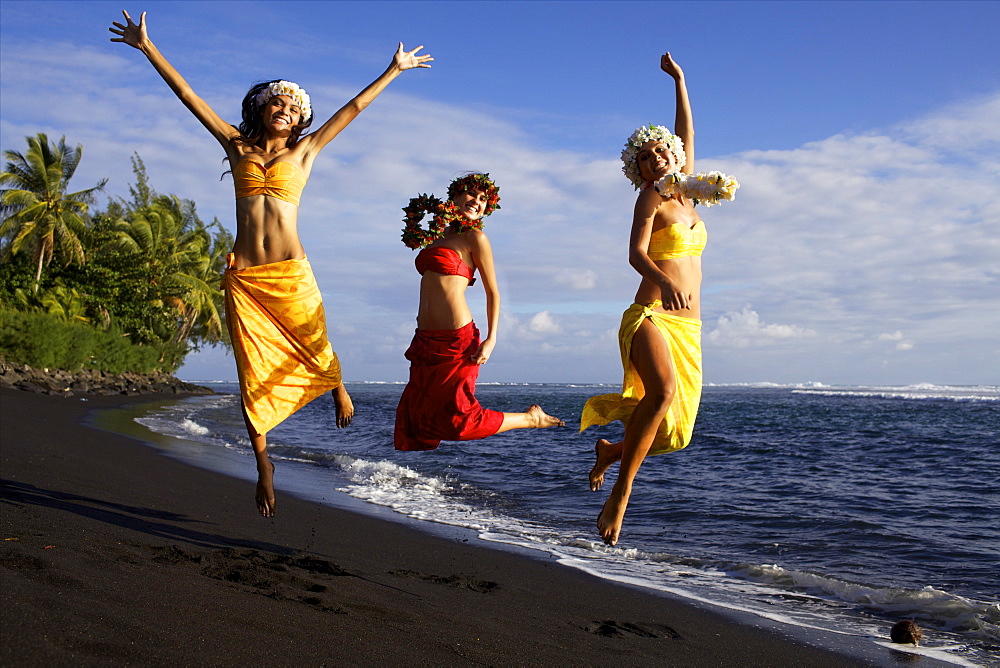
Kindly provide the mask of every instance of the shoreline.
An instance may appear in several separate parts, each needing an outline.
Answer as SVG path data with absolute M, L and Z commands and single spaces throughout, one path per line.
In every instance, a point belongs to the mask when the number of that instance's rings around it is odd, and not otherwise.
M 612 583 L 551 561 L 420 531 L 407 525 L 281 494 L 275 520 L 260 519 L 252 507 L 253 484 L 183 463 L 146 444 L 81 424 L 93 410 L 177 396 L 89 397 L 87 402 L 2 389 L 2 493 L 4 622 L 0 658 L 9 663 L 262 663 L 395 662 L 426 664 L 463 662 L 597 665 L 621 661 L 638 665 L 877 665 L 890 662 L 891 649 L 862 659 L 815 647 L 781 631 L 639 589 Z

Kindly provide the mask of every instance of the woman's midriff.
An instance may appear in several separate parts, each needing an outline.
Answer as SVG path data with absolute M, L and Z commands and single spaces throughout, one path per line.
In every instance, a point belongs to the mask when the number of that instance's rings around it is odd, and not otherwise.
M 263 195 L 253 196 L 236 199 L 236 212 L 237 232 L 233 250 L 236 269 L 306 257 L 305 251 L 297 234 L 297 219 L 298 207 L 294 204 Z
M 683 292 L 691 295 L 687 309 L 670 309 L 659 307 L 654 310 L 690 318 L 700 319 L 700 289 L 702 280 L 701 263 L 701 258 L 697 256 L 679 258 L 655 261 L 656 266 L 667 276 L 676 288 Z M 657 300 L 665 300 L 665 296 L 659 286 L 644 277 L 635 295 L 634 303 L 643 304 L 649 304 Z
M 465 291 L 468 286 L 468 279 L 462 276 L 444 275 L 428 271 L 421 277 L 420 290 L 420 299 L 417 318 L 417 328 L 424 330 L 452 330 L 461 328 L 472 321 L 472 315 L 465 298 Z

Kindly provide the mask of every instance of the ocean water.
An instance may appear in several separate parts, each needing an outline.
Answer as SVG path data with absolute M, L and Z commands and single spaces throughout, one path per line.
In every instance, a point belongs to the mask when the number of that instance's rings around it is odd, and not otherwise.
M 1000 666 L 1000 387 L 853 387 L 752 385 L 706 387 L 693 441 L 684 451 L 648 458 L 638 474 L 619 545 L 611 549 L 600 541 L 593 526 L 618 467 L 611 468 L 604 492 L 589 492 L 587 481 L 596 438 L 620 439 L 618 423 L 578 434 L 580 408 L 589 396 L 616 390 L 610 385 L 480 384 L 478 398 L 489 408 L 517 412 L 534 402 L 567 421 L 567 428 L 513 431 L 480 441 L 442 444 L 436 451 L 403 453 L 392 448 L 393 417 L 402 384 L 348 383 L 358 414 L 350 429 L 336 430 L 332 400 L 322 396 L 269 434 L 278 489 L 330 502 L 340 498 L 383 515 L 390 510 L 415 521 L 463 527 L 495 545 L 531 549 L 598 576 L 657 590 L 802 629 L 818 628 L 884 646 L 889 628 L 897 619 L 912 618 L 925 630 L 920 654 L 959 665 Z M 147 410 L 135 422 L 182 445 L 183 457 L 209 467 L 254 473 L 251 453 L 240 414 L 236 384 L 205 383 L 216 389 L 216 396 L 189 398 Z

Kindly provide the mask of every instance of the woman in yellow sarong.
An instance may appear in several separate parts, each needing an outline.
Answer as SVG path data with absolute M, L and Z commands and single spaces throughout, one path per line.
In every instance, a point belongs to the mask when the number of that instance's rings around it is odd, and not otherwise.
M 314 398 L 332 390 L 338 427 L 348 427 L 354 414 L 353 402 L 343 385 L 339 363 L 329 343 L 321 297 L 296 229 L 299 199 L 319 151 L 334 138 L 404 70 L 429 66 L 430 55 L 416 55 L 422 46 L 406 53 L 401 42 L 387 70 L 311 134 L 303 135 L 313 120 L 309 96 L 298 85 L 281 79 L 254 85 L 243 100 L 243 123 L 237 128 L 225 122 L 192 88 L 148 39 L 144 12 L 136 25 L 125 11 L 125 24 L 113 22 L 114 42 L 122 42 L 141 51 L 182 102 L 222 145 L 231 166 L 236 190 L 236 236 L 224 282 L 227 323 L 234 348 L 240 381 L 243 413 L 257 463 L 256 505 L 263 517 L 274 516 L 273 466 L 268 458 L 266 432 Z
M 661 57 L 660 68 L 674 79 L 676 100 L 675 135 L 661 125 L 641 128 L 634 132 L 622 154 L 625 174 L 640 191 L 635 206 L 629 246 L 629 263 L 642 277 L 632 305 L 623 316 L 619 337 L 624 374 L 623 392 L 590 398 L 584 408 L 580 429 L 619 420 L 625 424 L 624 439 L 614 444 L 602 438 L 596 445 L 596 462 L 589 475 L 591 491 L 602 488 L 606 470 L 620 461 L 619 474 L 596 522 L 603 541 L 611 546 L 617 543 L 635 477 L 646 455 L 680 450 L 689 443 L 701 392 L 700 311 L 701 251 L 705 243 L 705 229 L 691 199 L 682 194 L 662 195 L 652 184 L 670 174 L 692 174 L 694 161 L 693 120 L 683 72 L 668 53 Z

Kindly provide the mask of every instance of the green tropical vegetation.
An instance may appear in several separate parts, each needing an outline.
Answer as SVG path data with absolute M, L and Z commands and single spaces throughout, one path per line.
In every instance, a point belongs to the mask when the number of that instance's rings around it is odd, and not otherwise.
M 27 138 L 27 152 L 4 151 L 6 166 L 0 177 L 0 355 L 9 362 L 72 370 L 90 368 L 117 373 L 175 372 L 188 352 L 204 345 L 227 344 L 220 285 L 232 237 L 217 220 L 202 222 L 192 201 L 154 191 L 139 155 L 131 158 L 135 182 L 129 186 L 128 198 L 109 197 L 104 209 L 96 209 L 97 195 L 105 189 L 106 179 L 89 188 L 72 193 L 69 185 L 83 156 L 82 146 L 69 147 L 63 138 L 54 143 L 43 133 Z

